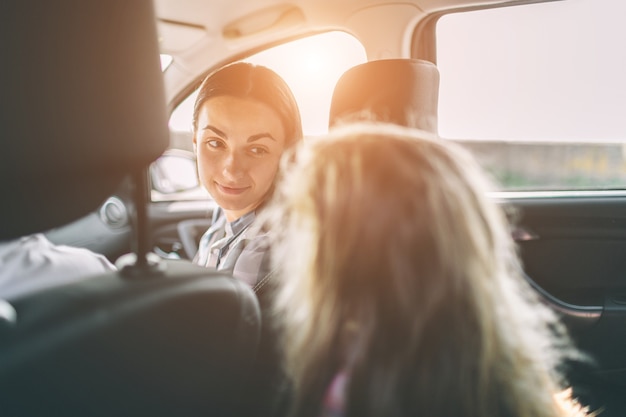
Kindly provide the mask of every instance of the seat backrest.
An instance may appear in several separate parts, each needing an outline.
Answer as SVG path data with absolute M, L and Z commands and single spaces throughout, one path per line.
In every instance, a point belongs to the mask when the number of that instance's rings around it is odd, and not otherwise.
M 162 75 L 160 71 L 155 19 L 149 17 L 153 6 L 149 1 L 132 2 L 116 1 L 99 2 L 30 0 L 26 2 L 0 1 L 0 84 L 0 134 L 2 138 L 2 151 L 0 155 L 0 194 L 4 200 L 0 207 L 0 241 L 48 229 L 74 220 L 90 212 L 113 192 L 124 176 L 147 165 L 164 151 L 169 141 Z
M 212 415 L 237 416 L 245 411 L 245 398 L 240 397 L 250 379 L 259 337 L 259 309 L 253 294 L 246 285 L 223 274 L 213 273 L 186 262 L 169 262 L 160 276 L 133 281 L 123 280 L 115 273 L 46 291 L 11 302 L 18 315 L 15 327 L 0 329 L 0 411 L 6 416 L 207 416 Z
M 359 120 L 372 120 L 388 122 L 417 128 L 437 134 L 437 115 L 439 80 L 438 68 L 432 62 L 412 59 L 387 59 L 366 62 L 351 68 L 340 77 L 333 92 L 329 120 L 331 126 L 344 122 Z
M 8 416 L 105 416 L 239 415 L 243 401 L 240 397 L 257 350 L 260 325 L 259 305 L 251 290 L 229 276 L 182 262 L 152 263 L 75 283 L 27 295 L 4 304 L 0 329 L 0 414 Z M 0 241 L 60 226 L 96 209 L 130 173 L 135 178 L 145 178 L 146 168 L 167 148 L 169 136 L 152 0 L 117 0 L 95 1 L 73 0 L 0 1 L 0 134 L 4 148 L 0 154 Z

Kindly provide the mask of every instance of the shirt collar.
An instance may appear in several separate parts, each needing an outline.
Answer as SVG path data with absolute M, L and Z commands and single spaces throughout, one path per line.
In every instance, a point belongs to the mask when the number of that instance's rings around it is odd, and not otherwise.
M 256 216 L 254 211 L 252 211 L 231 222 L 226 222 L 226 231 L 228 235 L 232 235 L 236 234 L 240 232 L 245 228 L 249 226 L 254 220 Z

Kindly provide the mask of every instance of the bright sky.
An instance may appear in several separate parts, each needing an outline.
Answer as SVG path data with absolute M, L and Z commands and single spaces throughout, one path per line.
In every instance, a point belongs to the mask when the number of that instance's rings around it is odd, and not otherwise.
M 453 138 L 509 139 L 557 139 L 626 141 L 626 19 L 626 0 L 569 0 L 556 2 L 449 15 L 441 19 L 438 25 L 438 65 L 441 76 L 439 122 L 439 131 L 442 136 Z

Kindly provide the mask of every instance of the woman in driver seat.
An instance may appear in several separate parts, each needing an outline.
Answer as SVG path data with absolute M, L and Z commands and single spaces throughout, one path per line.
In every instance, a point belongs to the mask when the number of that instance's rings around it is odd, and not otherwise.
M 194 262 L 201 265 L 231 272 L 236 278 L 245 282 L 256 289 L 263 285 L 270 269 L 267 235 L 251 227 L 258 212 L 272 192 L 281 156 L 286 149 L 303 138 L 299 108 L 290 89 L 280 76 L 268 68 L 241 62 L 224 67 L 209 75 L 201 85 L 193 113 L 193 145 L 196 153 L 199 176 L 203 185 L 219 206 L 213 217 L 213 223 L 201 239 Z

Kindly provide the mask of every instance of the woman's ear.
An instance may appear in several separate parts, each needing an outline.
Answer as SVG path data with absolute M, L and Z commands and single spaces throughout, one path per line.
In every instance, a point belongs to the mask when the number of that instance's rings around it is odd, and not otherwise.
M 194 154 L 197 154 L 197 143 L 196 134 L 194 133 L 192 137 L 193 150 Z

